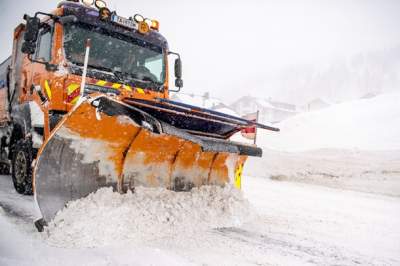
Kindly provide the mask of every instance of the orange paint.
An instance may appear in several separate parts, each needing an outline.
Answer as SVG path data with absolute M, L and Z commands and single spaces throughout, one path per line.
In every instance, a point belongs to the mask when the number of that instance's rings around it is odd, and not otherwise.
M 63 26 L 59 23 L 50 23 L 54 27 L 50 63 L 58 67 L 57 71 L 47 71 L 45 65 L 32 62 L 24 54 L 22 64 L 19 99 L 19 103 L 36 102 L 44 113 L 44 143 L 38 154 L 38 159 L 51 138 L 64 131 L 76 139 L 83 142 L 88 139 L 95 140 L 102 144 L 107 155 L 104 159 L 113 165 L 111 177 L 118 181 L 118 190 L 123 190 L 126 185 L 162 186 L 172 189 L 188 189 L 208 184 L 223 185 L 232 182 L 232 173 L 245 162 L 247 156 L 239 156 L 226 153 L 203 152 L 199 144 L 171 135 L 153 133 L 146 129 L 129 121 L 127 117 L 109 116 L 100 112 L 96 112 L 96 108 L 87 101 L 77 107 L 78 91 L 81 81 L 81 76 L 71 74 L 66 71 L 69 65 L 64 53 L 63 40 Z M 108 98 L 121 104 L 128 99 L 141 99 L 154 101 L 158 98 L 169 98 L 169 67 L 166 63 L 166 74 L 163 93 L 146 89 L 132 87 L 128 84 L 119 83 L 87 77 L 86 84 L 97 85 L 118 90 L 120 94 Z M 49 116 L 53 111 L 65 115 L 56 127 L 50 133 Z M 14 54 L 16 47 L 16 41 L 24 30 L 24 26 L 20 25 L 14 31 Z M 33 86 L 41 88 L 43 95 L 47 95 L 47 102 L 42 102 L 36 90 L 32 90 Z M 54 13 L 61 16 L 64 12 L 62 8 L 58 8 Z M 166 50 L 163 58 L 168 62 Z M 6 110 L 0 110 L 0 118 L 3 118 L 2 113 Z M 0 93 L 0 101 L 6 97 Z M 100 93 L 90 95 L 94 98 Z
M 34 90 L 31 95 L 31 87 L 37 85 L 41 86 L 43 92 L 45 95 L 43 84 L 47 80 L 51 88 L 52 98 L 48 101 L 47 105 L 43 107 L 44 113 L 55 111 L 68 112 L 73 108 L 74 104 L 68 101 L 67 88 L 69 84 L 74 83 L 80 84 L 81 80 L 80 76 L 69 74 L 65 71 L 59 70 L 68 67 L 67 59 L 64 57 L 63 36 L 63 26 L 59 23 L 54 23 L 49 19 L 42 21 L 45 23 L 50 23 L 54 27 L 50 63 L 58 66 L 58 71 L 47 71 L 43 64 L 32 62 L 28 59 L 27 55 L 23 55 L 21 89 L 20 87 L 19 102 L 22 103 L 30 101 L 35 101 L 41 106 L 40 98 L 36 97 L 37 93 Z M 166 66 L 166 78 L 164 84 L 164 92 L 159 92 L 150 90 L 143 94 L 134 89 L 130 90 L 124 89 L 125 84 L 121 84 L 121 94 L 116 98 L 122 100 L 125 98 L 131 98 L 151 100 L 155 98 L 168 98 L 168 66 Z M 20 34 L 22 33 L 25 27 L 22 23 L 14 31 L 14 55 L 16 47 L 15 43 Z M 63 8 L 58 8 L 52 13 L 56 15 L 63 15 L 64 11 Z M 87 78 L 88 84 L 95 84 L 98 80 L 91 78 Z M 0 117 L 5 115 L 6 110 L 0 110 Z M 165 59 L 167 63 L 167 55 L 168 51 L 165 51 Z M 0 95 L 0 99 L 5 98 L 4 95 Z M 113 86 L 104 86 L 111 88 Z M 48 134 L 45 135 L 47 139 Z

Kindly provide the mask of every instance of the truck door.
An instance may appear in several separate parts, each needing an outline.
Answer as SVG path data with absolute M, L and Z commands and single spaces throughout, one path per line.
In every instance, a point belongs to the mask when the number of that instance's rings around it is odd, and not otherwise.
M 9 115 L 8 111 L 9 107 L 8 100 L 9 75 L 9 71 L 11 63 L 11 57 L 10 57 L 2 63 L 0 65 L 0 127 L 1 127 L 6 124 L 6 123 L 9 119 Z
M 24 41 L 24 30 L 20 25 L 16 30 L 16 32 L 13 46 L 12 61 L 12 69 L 11 73 L 9 77 L 10 85 L 9 83 L 8 93 L 9 105 L 10 103 L 9 109 L 18 104 L 18 100 L 21 93 L 22 88 L 27 81 L 26 73 L 23 73 L 23 66 L 29 61 L 26 59 L 24 64 L 24 59 L 26 56 L 22 53 L 21 48 Z
M 53 33 L 53 29 L 52 25 L 46 24 L 39 32 L 36 52 L 33 59 L 43 62 L 50 62 L 52 58 L 51 56 L 52 46 Z M 33 73 L 32 81 L 33 85 L 40 85 L 44 79 L 49 79 L 49 73 L 46 69 L 44 64 L 37 63 L 33 63 Z

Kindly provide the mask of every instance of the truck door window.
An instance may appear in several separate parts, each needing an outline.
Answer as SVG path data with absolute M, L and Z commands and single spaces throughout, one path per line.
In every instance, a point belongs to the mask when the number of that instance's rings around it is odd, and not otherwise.
M 23 60 L 25 55 L 21 52 L 22 43 L 24 42 L 24 31 L 22 31 L 18 36 L 15 42 L 16 47 L 15 52 L 14 63 L 14 68 L 12 68 L 12 74 L 10 78 L 9 98 L 12 106 L 18 104 L 18 100 L 20 93 L 21 87 L 23 86 L 22 79 L 23 79 L 22 72 Z
M 165 76 L 163 65 L 163 54 L 159 54 L 152 57 L 150 57 L 146 58 L 144 62 L 144 66 L 149 70 L 151 74 L 157 77 L 156 80 L 160 80 L 160 81 L 164 80 L 164 74 Z
M 40 60 L 45 62 L 49 62 L 51 59 L 52 36 L 52 30 L 51 26 L 47 26 L 41 30 L 39 34 L 39 36 L 38 45 L 36 55 L 36 60 Z

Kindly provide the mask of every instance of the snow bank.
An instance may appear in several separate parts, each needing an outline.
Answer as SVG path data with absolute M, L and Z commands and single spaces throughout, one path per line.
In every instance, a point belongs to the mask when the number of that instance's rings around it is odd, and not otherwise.
M 259 177 L 263 177 L 279 181 L 292 181 L 327 186 L 329 187 L 396 196 L 400 197 L 400 151 L 368 151 L 332 149 L 301 152 L 286 152 L 264 149 L 262 158 L 250 158 L 244 168 L 244 174 Z
M 277 125 L 282 131 L 277 133 L 267 131 L 259 130 L 258 145 L 264 147 L 276 150 L 285 151 L 301 151 L 327 148 L 344 149 L 379 150 L 400 150 L 400 93 L 391 93 L 382 95 L 372 98 L 353 101 L 335 105 L 322 110 L 304 113 L 300 114 L 288 119 Z
M 363 99 L 335 105 L 322 110 L 303 113 L 288 119 L 278 125 L 282 132 L 259 131 L 257 144 L 263 148 L 263 158 L 250 158 L 244 167 L 245 175 L 263 177 L 283 181 L 294 181 L 321 185 L 338 188 L 396 196 L 400 196 L 400 92 L 382 95 L 368 99 Z
M 237 226 L 251 217 L 251 212 L 247 201 L 242 196 L 241 192 L 232 187 L 203 186 L 190 192 L 175 192 L 159 188 L 149 188 L 137 187 L 134 193 L 121 194 L 113 192 L 111 188 L 103 188 L 85 198 L 71 202 L 61 211 L 49 225 L 46 238 L 52 245 L 70 247 L 92 247 L 109 245 L 125 241 L 141 243 L 174 237 L 182 235 L 186 238 L 193 234 L 214 228 Z

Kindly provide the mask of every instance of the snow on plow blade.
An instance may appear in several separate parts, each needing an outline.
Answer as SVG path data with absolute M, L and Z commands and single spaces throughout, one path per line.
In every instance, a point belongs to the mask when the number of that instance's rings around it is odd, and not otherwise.
M 124 192 L 137 186 L 162 187 L 177 191 L 186 191 L 192 188 L 210 184 L 223 186 L 228 183 L 232 183 L 239 188 L 243 164 L 248 156 L 261 156 L 261 149 L 227 141 L 196 136 L 157 119 L 140 109 L 106 96 L 97 96 L 83 101 L 68 113 L 53 131 L 50 137 L 39 152 L 34 172 L 34 192 L 44 220 L 49 221 L 53 219 L 58 210 L 62 209 L 68 201 L 77 199 L 85 196 L 101 187 L 112 186 L 119 192 Z

